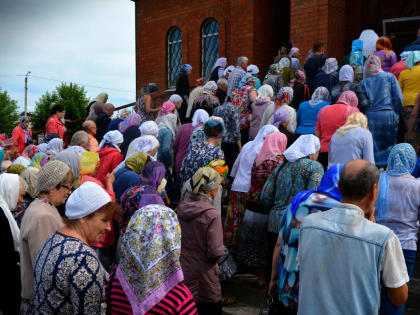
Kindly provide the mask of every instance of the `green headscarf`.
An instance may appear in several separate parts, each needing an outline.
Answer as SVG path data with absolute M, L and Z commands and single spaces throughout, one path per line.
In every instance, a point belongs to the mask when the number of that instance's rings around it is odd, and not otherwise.
M 145 165 L 146 165 L 148 159 L 148 155 L 144 152 L 140 152 L 132 155 L 125 161 L 125 165 L 131 170 L 138 174 L 141 174 Z
M 158 90 L 158 85 L 157 87 L 156 83 L 148 83 L 144 89 L 144 91 L 146 94 L 154 92 Z
M 7 173 L 11 174 L 15 174 L 20 175 L 24 170 L 25 172 L 26 167 L 22 166 L 24 165 L 16 164 L 11 164 L 7 169 Z

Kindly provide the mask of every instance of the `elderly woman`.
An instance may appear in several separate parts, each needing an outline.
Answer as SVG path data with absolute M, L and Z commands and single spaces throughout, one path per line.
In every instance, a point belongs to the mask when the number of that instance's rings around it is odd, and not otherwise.
M 258 94 L 257 98 L 251 105 L 251 113 L 252 111 L 249 133 L 249 140 L 254 140 L 260 128 L 262 117 L 266 109 L 269 105 L 273 103 L 272 101 L 273 95 L 273 88 L 269 85 L 265 84 L 258 90 Z
M 285 135 L 279 132 L 275 132 L 267 136 L 259 153 L 253 165 L 251 176 L 251 184 L 248 197 L 242 226 L 238 233 L 238 244 L 237 259 L 241 264 L 258 270 L 258 285 L 261 286 L 265 285 L 265 277 L 264 268 L 266 260 L 267 226 L 268 214 L 263 212 L 263 207 L 260 201 L 260 195 L 266 181 L 278 164 L 283 164 L 283 153 L 286 149 L 287 139 Z
M 292 71 L 295 73 L 300 69 L 301 65 L 300 66 L 300 61 L 298 57 L 300 56 L 300 49 L 296 47 L 292 47 L 289 53 L 290 58 L 291 56 L 292 67 Z
M 305 101 L 310 100 L 310 92 L 309 87 L 306 83 L 306 77 L 305 72 L 301 70 L 297 70 L 295 73 L 295 77 L 294 79 L 290 81 L 289 85 L 293 90 L 293 99 L 290 105 L 293 108 L 297 111 L 299 107 L 300 104 Z
M 217 120 L 215 121 L 209 120 L 204 123 L 204 132 L 206 139 L 203 141 L 199 141 L 192 144 L 182 164 L 181 171 L 182 185 L 193 176 L 198 169 L 207 165 L 213 160 L 217 159 L 224 160 L 224 154 L 220 147 L 224 128 L 223 123 Z
M 58 230 L 62 228 L 64 224 L 60 214 L 61 206 L 65 204 L 67 198 L 71 192 L 74 179 L 73 173 L 67 165 L 60 161 L 50 161 L 38 172 L 37 184 L 38 196 L 28 207 L 23 218 L 20 231 L 20 253 L 21 275 L 22 291 L 21 295 L 22 299 L 22 311 L 26 314 L 31 309 L 32 301 L 34 294 L 34 268 L 36 259 L 42 246 L 48 238 Z
M 20 227 L 24 214 L 26 210 L 29 206 L 31 202 L 35 199 L 38 194 L 37 185 L 37 180 L 39 169 L 31 167 L 29 167 L 20 174 L 20 178 L 23 179 L 26 186 L 26 192 L 21 203 L 18 206 L 14 212 L 13 210 L 13 215 L 19 227 Z
M 47 163 L 49 159 L 48 155 L 42 152 L 38 152 L 33 156 L 30 164 L 29 165 L 29 166 L 34 167 L 40 169 Z
M 314 189 L 320 184 L 324 171 L 321 164 L 315 160 L 317 160 L 320 148 L 320 143 L 318 138 L 313 135 L 301 135 L 284 153 L 285 163 L 277 166 L 272 173 L 266 182 L 262 191 L 260 200 L 265 210 L 269 213 L 268 226 L 268 253 L 271 255 L 277 240 L 281 218 L 285 212 L 286 208 L 296 194 L 303 190 L 310 190 Z M 272 261 L 271 258 L 267 261 Z
M 296 118 L 296 113 L 295 109 L 288 105 L 293 101 L 293 89 L 289 87 L 282 87 L 276 97 L 275 103 L 269 105 L 265 111 L 262 118 L 261 123 L 261 127 L 267 125 L 272 124 L 273 120 L 273 116 L 277 109 L 282 108 L 289 112 L 289 123 L 287 127 L 288 131 L 294 134 L 297 125 Z
M 328 164 L 328 156 L 329 146 L 331 138 L 338 128 L 344 125 L 347 118 L 351 113 L 360 112 L 357 108 L 358 104 L 358 99 L 355 93 L 351 91 L 345 91 L 339 98 L 336 104 L 325 107 L 319 111 L 318 117 L 315 128 L 315 134 L 320 138 L 321 144 L 321 151 L 318 161 L 326 168 Z
M 263 81 L 263 85 L 266 84 L 271 86 L 273 90 L 273 95 L 277 95 L 280 89 L 284 86 L 283 79 L 281 75 L 281 73 L 280 66 L 276 63 L 270 66 L 268 71 Z
M 366 116 L 359 112 L 355 112 L 347 117 L 346 123 L 336 131 L 332 137 L 329 145 L 328 162 L 329 167 L 335 164 L 345 164 L 351 160 L 362 159 L 367 160 L 374 164 L 375 162 L 374 158 L 373 141 L 372 134 L 367 128 L 367 120 Z
M 315 76 L 313 80 L 313 85 L 314 91 L 319 87 L 323 87 L 327 88 L 327 89 L 330 93 L 332 89 L 338 82 L 338 74 L 337 72 L 338 68 L 338 64 L 336 58 L 330 58 L 326 59 L 325 63 L 322 67 L 322 71 L 318 72 Z
M 204 109 L 209 115 L 210 117 L 213 113 L 213 110 L 218 106 L 220 105 L 219 100 L 215 95 L 218 87 L 215 81 L 209 81 L 203 86 L 203 90 L 201 95 L 194 101 L 192 109 L 191 114 L 194 115 L 195 111 L 199 109 Z
M 121 239 L 121 258 L 111 273 L 106 288 L 106 293 L 108 304 L 107 314 L 156 314 L 197 314 L 196 306 L 191 293 L 188 288 L 183 282 L 184 276 L 180 261 L 181 249 L 181 231 L 177 216 L 173 210 L 162 205 L 153 204 L 143 207 L 134 213 L 125 233 Z
M 381 69 L 381 61 L 379 57 L 372 55 L 366 60 L 364 71 L 364 78 L 359 85 L 358 90 L 359 103 L 368 119 L 369 130 L 372 132 L 374 142 L 375 162 L 378 167 L 385 167 L 391 147 L 396 144 L 400 112 L 402 108 L 403 98 L 402 93 L 395 76 Z
M 339 83 L 334 86 L 331 91 L 331 96 L 332 104 L 335 104 L 338 99 L 342 93 L 349 90 L 355 92 L 357 89 L 358 84 L 353 82 L 354 80 L 354 71 L 351 65 L 345 65 L 340 69 L 339 74 Z
M 12 164 L 7 168 L 6 172 L 10 174 L 14 174 L 19 175 L 27 168 L 20 164 Z
M 294 141 L 298 138 L 295 134 L 288 131 L 287 128 L 290 118 L 289 112 L 285 109 L 284 108 L 280 108 L 278 109 L 277 109 L 273 117 L 273 126 L 277 127 L 280 132 L 286 135 L 287 139 L 287 148 L 294 143 Z
M 111 223 L 116 207 L 107 193 L 97 184 L 87 181 L 74 191 L 70 196 L 66 204 L 64 226 L 49 237 L 41 249 L 34 267 L 34 287 L 35 291 L 34 304 L 34 313 L 41 314 L 103 314 L 104 295 L 105 282 L 108 275 L 102 266 L 95 252 L 88 244 L 98 242 L 105 233 L 111 229 Z
M 143 122 L 143 118 L 138 114 L 136 113 L 132 113 L 122 122 L 120 123 L 119 128 L 120 133 L 123 135 L 123 141 L 121 145 L 120 146 L 121 153 L 125 156 L 129 146 L 132 141 L 137 138 L 141 136 L 139 128 L 142 122 Z
M 87 112 L 87 116 L 89 116 L 93 111 L 93 107 L 95 103 L 101 103 L 102 105 L 106 103 L 108 99 L 108 94 L 103 92 L 99 94 L 98 94 L 93 100 L 89 102 L 87 107 L 86 108 Z M 96 118 L 95 116 L 93 119 L 89 118 L 89 120 L 93 120 L 93 122 Z
M 106 132 L 104 137 L 99 146 L 99 150 L 98 152 L 100 160 L 100 164 L 97 170 L 95 177 L 104 185 L 106 185 L 106 180 L 107 174 L 112 173 L 114 170 L 124 159 L 120 149 L 120 145 L 123 141 L 123 135 L 117 130 Z
M 392 148 L 388 158 L 388 169 L 382 173 L 380 177 L 378 198 L 375 207 L 375 213 L 376 223 L 384 225 L 390 228 L 397 236 L 401 244 L 409 277 L 412 277 L 414 269 L 417 251 L 417 237 L 419 230 L 418 220 L 420 213 L 420 182 L 410 175 L 415 168 L 417 156 L 415 150 L 410 144 L 405 143 L 401 143 L 396 145 Z M 404 314 L 405 305 L 399 308 L 392 305 L 386 294 L 382 294 L 382 298 L 381 309 L 387 314 Z
M 29 118 L 26 116 L 19 118 L 18 125 L 13 129 L 12 134 L 12 138 L 14 142 L 18 147 L 18 151 L 21 155 L 27 145 L 32 144 L 32 132 L 30 128 L 29 127 Z
M 24 182 L 18 175 L 12 174 L 2 174 L 0 177 L 0 229 L 2 244 L 2 252 L 4 256 L 1 260 L 0 265 L 6 273 L 7 289 L 3 291 L 0 300 L 0 310 L 5 314 L 19 314 L 20 296 L 20 292 L 21 288 L 20 281 L 19 254 L 19 228 L 13 217 L 12 213 L 23 200 L 25 192 L 25 186 Z
M 258 91 L 259 90 L 261 86 L 261 82 L 257 75 L 259 73 L 259 69 L 257 65 L 252 64 L 247 67 L 247 74 L 251 74 L 255 81 L 255 87 Z
M 218 79 L 223 77 L 224 75 L 225 68 L 227 67 L 227 58 L 225 57 L 221 57 L 217 59 L 212 70 L 211 74 L 209 78 L 209 81 L 213 81 L 217 82 Z
M 179 111 L 182 105 L 182 102 L 183 100 L 181 96 L 177 94 L 172 94 L 168 100 L 170 102 L 174 104 L 177 111 L 177 116 L 178 114 L 178 109 Z
M 138 99 L 135 108 L 137 113 L 140 115 L 141 119 L 140 123 L 137 125 L 141 125 L 142 122 L 155 119 L 155 114 L 160 111 L 161 108 L 159 107 L 154 108 L 153 103 L 153 98 L 158 90 L 158 86 L 154 83 L 149 83 L 143 88 L 143 93 Z
M 218 262 L 224 254 L 223 235 L 221 220 L 221 215 L 210 202 L 216 195 L 222 179 L 214 169 L 206 167 L 198 169 L 192 178 L 192 190 L 187 195 L 185 199 L 181 202 L 177 213 L 179 218 L 182 232 L 181 244 L 182 248 L 180 260 L 185 279 L 186 286 L 191 290 L 198 307 L 199 314 L 203 314 L 222 315 L 222 298 L 221 289 L 218 272 Z
M 181 67 L 180 71 L 177 76 L 176 81 L 176 88 L 175 93 L 179 95 L 183 98 L 183 103 L 181 107 L 179 112 L 181 121 L 183 123 L 185 123 L 186 111 L 187 111 L 188 103 L 188 97 L 190 92 L 189 77 L 191 74 L 192 70 L 192 66 L 188 64 L 183 64 Z
M 115 172 L 119 170 L 120 168 L 124 166 L 125 161 L 134 154 L 136 153 L 143 152 L 147 153 L 150 157 L 151 160 L 156 160 L 157 158 L 157 151 L 160 145 L 158 139 L 157 141 L 157 136 L 147 135 L 146 136 L 142 136 L 134 140 L 130 145 L 126 155 L 124 161 L 119 164 L 115 169 Z
M 193 104 L 197 98 L 201 95 L 203 90 L 203 86 L 206 82 L 206 78 L 198 78 L 195 82 L 195 87 L 191 92 L 189 95 L 187 104 L 186 117 L 186 118 L 190 119 L 191 117 L 191 112 Z
M 46 152 L 49 157 L 50 160 L 54 159 L 56 155 L 62 151 L 63 151 L 63 149 L 64 143 L 62 139 L 58 138 L 53 138 L 55 139 L 50 140 L 47 145 L 47 150 Z
M 390 68 L 396 63 L 397 63 L 397 57 L 395 53 L 392 49 L 392 43 L 390 38 L 385 36 L 380 36 L 376 43 L 376 50 L 373 54 L 377 56 L 381 59 L 382 68 L 384 72 L 389 72 Z
M 158 116 L 155 121 L 157 125 L 158 124 L 159 124 L 164 116 L 170 114 L 175 114 L 176 117 L 177 115 L 176 108 L 175 104 L 169 101 L 167 101 L 162 104 L 162 107 L 158 114 Z
M 237 107 L 240 114 L 240 122 L 241 136 L 242 144 L 244 144 L 248 141 L 249 137 L 250 117 L 250 106 L 256 99 L 258 95 L 255 86 L 255 79 L 250 74 L 246 74 L 239 82 L 239 87 L 232 92 L 232 104 Z
M 79 166 L 80 156 L 76 151 L 66 151 L 66 150 L 61 152 L 56 156 L 54 160 L 60 161 L 64 163 L 69 167 L 73 174 L 74 178 L 74 183 L 72 183 L 73 188 L 74 187 L 78 187 L 79 185 L 79 174 L 80 170 Z
M 323 87 L 318 87 L 314 92 L 310 101 L 304 102 L 300 104 L 296 115 L 297 119 L 297 127 L 295 132 L 299 135 L 306 134 L 314 134 L 317 121 L 318 114 L 321 109 L 330 104 L 329 100 L 329 93 L 327 88 Z
M 271 125 L 268 125 L 261 128 L 254 140 L 245 144 L 234 164 L 231 171 L 230 176 L 234 178 L 229 199 L 228 207 L 226 216 L 224 232 L 226 245 L 231 247 L 235 247 L 236 234 L 242 222 L 242 219 L 245 211 L 245 207 L 251 183 L 251 172 L 255 161 L 262 147 L 265 138 L 271 133 L 278 132 L 277 128 Z
M 139 129 L 142 137 L 143 136 L 149 135 L 157 137 L 159 130 L 157 125 L 155 121 L 147 121 L 141 124 Z M 136 139 L 132 141 L 134 142 Z
M 38 146 L 31 144 L 27 146 L 26 146 L 21 156 L 20 156 L 12 163 L 15 164 L 19 164 L 25 166 L 23 167 L 27 167 L 30 165 L 32 157 L 37 153 L 39 152 Z
M 294 73 L 292 69 L 291 58 L 288 56 L 280 59 L 279 63 L 279 69 L 282 74 L 282 78 L 283 80 L 284 86 L 288 86 L 289 82 L 294 78 Z

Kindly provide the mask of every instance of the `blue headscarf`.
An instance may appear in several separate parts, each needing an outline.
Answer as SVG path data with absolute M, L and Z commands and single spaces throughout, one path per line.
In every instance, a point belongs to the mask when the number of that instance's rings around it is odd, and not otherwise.
M 242 77 L 239 83 L 238 87 L 240 88 L 252 82 L 254 82 L 254 85 L 256 81 L 254 76 L 252 74 L 248 73 Z
M 181 67 L 181 72 L 184 73 L 188 72 L 188 71 L 192 70 L 192 66 L 189 64 L 183 64 Z
M 394 176 L 394 177 L 406 175 L 412 173 L 416 165 L 417 157 L 416 153 L 414 149 L 410 144 L 406 143 L 401 143 L 396 145 L 392 148 L 388 158 L 388 170 L 382 173 L 380 177 L 378 198 L 375 207 L 376 209 L 375 216 L 378 221 L 384 217 L 388 210 L 389 179 L 389 176 Z
M 0 166 L 3 161 L 4 157 L 4 150 L 0 148 Z
M 363 68 L 364 62 L 364 58 L 362 53 L 363 47 L 363 41 L 359 39 L 355 39 L 357 40 L 353 40 L 352 45 L 352 50 L 350 56 L 350 65 L 355 66 L 362 66 Z
M 416 63 L 420 61 L 420 51 L 412 51 L 408 56 L 405 62 L 405 65 L 411 70 L 414 66 Z
M 324 175 L 319 186 L 315 190 L 303 191 L 300 192 L 293 198 L 291 208 L 292 215 L 294 216 L 300 204 L 308 199 L 312 193 L 317 192 L 328 196 L 336 200 L 341 201 L 342 197 L 339 191 L 338 187 L 338 183 L 343 165 L 341 164 L 335 164 L 328 169 Z

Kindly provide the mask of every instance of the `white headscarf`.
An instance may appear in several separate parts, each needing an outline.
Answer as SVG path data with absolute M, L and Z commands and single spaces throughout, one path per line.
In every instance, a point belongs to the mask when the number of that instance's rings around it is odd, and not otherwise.
M 258 90 L 258 98 L 268 98 L 272 99 L 274 93 L 273 89 L 270 85 L 266 84 L 263 84 Z
M 176 136 L 177 124 L 177 117 L 176 115 L 171 113 L 161 117 L 160 123 L 158 124 L 158 128 L 160 129 L 167 128 L 172 132 L 173 138 L 174 140 Z
M 137 152 L 135 153 L 142 152 L 146 152 L 144 153 L 151 151 L 156 148 L 159 147 L 159 142 L 156 137 L 148 135 L 147 135 L 139 138 L 139 140 L 137 144 Z
M 329 92 L 327 88 L 323 87 L 318 87 L 314 92 L 310 101 L 309 100 L 309 105 L 313 107 L 319 104 L 324 101 L 328 101 L 329 97 Z
M 20 183 L 19 176 L 15 174 L 9 174 L 5 173 L 0 176 L 0 206 L 2 209 L 4 214 L 8 221 L 12 235 L 14 244 L 14 248 L 17 253 L 20 249 L 19 241 L 20 235 L 20 231 L 18 226 L 13 216 L 11 211 L 15 210 L 17 205 L 20 189 Z
M 212 94 L 216 91 L 218 87 L 215 81 L 208 81 L 203 87 L 203 93 Z
M 327 59 L 324 64 L 322 68 L 322 71 L 326 74 L 330 74 L 337 71 L 338 69 L 338 64 L 336 58 L 327 58 Z
M 370 29 L 365 29 L 367 30 L 363 30 L 359 38 L 359 39 L 363 41 L 363 48 L 362 53 L 364 56 L 366 58 L 374 52 L 376 51 L 376 43 L 379 38 L 379 37 L 374 31 Z
M 176 94 L 172 94 L 169 99 L 168 101 L 173 103 L 174 104 L 175 104 L 183 99 L 182 98 L 180 95 Z
M 258 74 L 259 72 L 259 68 L 255 65 L 252 64 L 247 67 L 247 72 L 253 75 Z
M 99 145 L 98 150 L 99 150 L 107 143 L 111 144 L 114 147 L 120 151 L 118 144 L 120 144 L 124 142 L 123 136 L 120 131 L 116 130 L 114 130 L 106 133 L 103 138 Z
M 45 153 L 47 152 L 48 144 L 46 143 L 40 143 L 38 146 L 39 151 Z
M 339 74 L 339 81 L 342 82 L 346 81 L 351 82 L 353 82 L 354 78 L 354 72 L 353 68 L 349 65 L 345 65 L 340 69 Z
M 192 126 L 194 127 L 198 125 L 198 124 L 202 124 L 209 119 L 209 115 L 206 111 L 202 109 L 197 109 L 199 110 L 196 110 L 193 116 L 192 121 Z
M 290 67 L 290 65 L 291 63 L 289 58 L 285 57 L 284 57 L 279 61 L 278 65 L 279 63 L 280 71 L 281 71 L 286 67 Z
M 232 65 L 228 66 L 224 71 L 224 76 L 226 76 L 232 72 L 235 67 Z
M 289 56 L 292 57 L 298 52 L 299 52 L 299 48 L 295 47 L 292 47 L 289 53 Z
M 159 129 L 157 125 L 154 121 L 147 121 L 143 123 L 142 123 L 140 127 L 139 126 L 140 134 L 143 136 L 148 135 L 157 136 Z
M 320 147 L 320 143 L 319 138 L 314 135 L 310 134 L 311 135 L 303 135 L 298 138 L 284 153 L 285 158 L 290 162 L 294 162 L 299 159 L 314 154 L 319 151 Z
M 57 154 L 62 151 L 63 151 L 63 142 L 61 138 L 55 138 L 51 140 L 50 140 L 47 145 L 47 152 L 51 152 Z
M 25 167 L 28 167 L 30 165 L 31 161 L 32 160 L 23 156 L 19 156 L 16 160 L 13 161 L 13 164 L 17 164 L 21 165 Z

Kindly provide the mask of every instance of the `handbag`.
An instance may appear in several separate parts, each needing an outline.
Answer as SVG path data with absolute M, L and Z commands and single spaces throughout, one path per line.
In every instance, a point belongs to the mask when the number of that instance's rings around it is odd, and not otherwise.
M 279 314 L 280 308 L 280 303 L 278 299 L 278 294 L 276 289 L 272 294 L 268 294 L 268 287 L 266 291 L 267 292 L 266 297 L 266 299 L 263 304 L 260 310 L 260 315 L 275 315 Z

